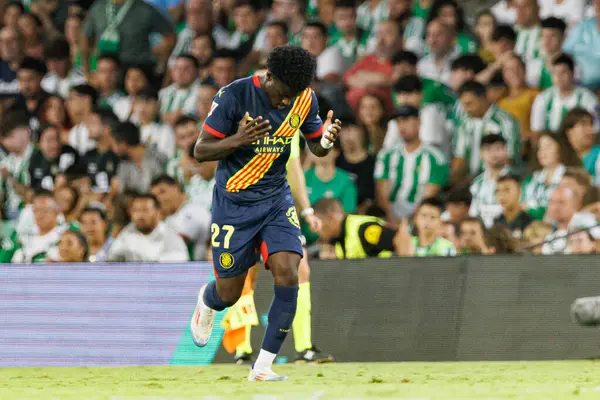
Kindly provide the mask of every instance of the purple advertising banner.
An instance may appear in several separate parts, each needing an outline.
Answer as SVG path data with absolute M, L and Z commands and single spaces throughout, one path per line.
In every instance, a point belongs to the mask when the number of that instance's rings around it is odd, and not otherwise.
M 189 321 L 194 309 L 199 288 L 212 278 L 212 265 L 207 263 L 155 264 L 60 264 L 0 264 L 0 367 L 16 366 L 79 366 L 199 364 L 210 363 L 220 343 L 221 335 L 216 333 L 207 347 L 200 349 L 193 345 L 189 332 Z M 216 320 L 214 328 L 220 329 L 220 324 Z

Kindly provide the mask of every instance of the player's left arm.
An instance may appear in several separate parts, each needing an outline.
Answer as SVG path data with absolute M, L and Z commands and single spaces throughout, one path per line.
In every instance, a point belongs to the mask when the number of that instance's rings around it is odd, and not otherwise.
M 300 211 L 300 215 L 308 224 L 311 231 L 316 233 L 320 231 L 321 225 L 321 220 L 314 215 L 314 210 L 311 206 L 306 187 L 306 183 L 303 169 L 299 157 L 289 159 L 288 179 L 293 198 Z
M 318 112 L 318 99 L 313 91 L 312 98 L 311 107 L 307 116 L 300 129 L 307 141 L 310 151 L 318 157 L 325 157 L 333 146 L 338 136 L 341 129 L 341 121 L 338 119 L 333 120 L 333 111 L 330 110 L 327 115 L 327 119 L 324 126 Z

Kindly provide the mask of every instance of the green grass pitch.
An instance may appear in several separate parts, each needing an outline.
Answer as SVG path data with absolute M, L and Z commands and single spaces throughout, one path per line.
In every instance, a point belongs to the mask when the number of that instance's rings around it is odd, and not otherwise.
M 414 400 L 489 399 L 561 400 L 566 399 L 600 399 L 600 362 L 588 361 L 557 361 L 553 362 L 479 362 L 457 363 L 345 363 L 322 365 L 276 365 L 274 370 L 289 375 L 289 381 L 277 383 L 246 382 L 248 367 L 231 365 L 214 365 L 203 367 L 135 367 L 113 368 L 12 368 L 0 369 L 0 400 L 41 400 L 45 399 L 160 400 L 238 400 L 291 400 L 410 399 Z

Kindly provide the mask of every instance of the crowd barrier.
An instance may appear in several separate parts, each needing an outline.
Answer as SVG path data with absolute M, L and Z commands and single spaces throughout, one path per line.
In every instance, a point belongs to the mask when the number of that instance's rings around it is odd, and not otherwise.
M 600 355 L 600 330 L 580 327 L 570 320 L 570 304 L 579 297 L 600 295 L 600 258 L 595 256 L 489 256 L 481 257 L 381 259 L 317 262 L 311 263 L 313 339 L 316 344 L 336 356 L 339 361 L 415 361 L 580 359 Z M 62 264 L 0 265 L 0 366 L 186 365 L 231 362 L 232 358 L 219 346 L 223 332 L 220 323 L 224 312 L 218 313 L 212 339 L 203 349 L 193 346 L 188 327 L 199 287 L 212 278 L 212 266 L 207 263 L 179 264 Z M 256 292 L 256 304 L 262 324 L 253 330 L 252 340 L 255 350 L 259 348 L 272 295 L 272 279 L 268 271 L 260 270 Z M 294 354 L 293 341 L 290 336 L 281 354 L 291 360 Z

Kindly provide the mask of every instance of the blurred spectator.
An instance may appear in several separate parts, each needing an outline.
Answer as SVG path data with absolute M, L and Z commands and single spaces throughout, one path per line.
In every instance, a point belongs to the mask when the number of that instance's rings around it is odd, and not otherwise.
M 501 225 L 494 225 L 484 233 L 485 245 L 485 250 L 483 254 L 489 255 L 494 254 L 514 254 L 518 252 L 519 248 L 517 240 L 512 235 L 509 229 Z
M 584 199 L 591 187 L 591 177 L 584 168 L 576 167 L 567 167 L 567 168 L 557 188 L 567 188 L 572 190 L 575 194 L 577 205 L 578 208 L 582 208 Z
M 58 244 L 58 258 L 49 260 L 47 261 L 51 261 L 64 263 L 79 262 L 79 263 L 88 261 L 88 244 L 84 235 L 78 231 L 74 230 L 67 230 L 62 235 Z
M 422 198 L 435 197 L 448 182 L 448 164 L 439 150 L 423 144 L 419 137 L 420 125 L 419 112 L 417 108 L 405 106 L 399 109 L 396 115 L 403 144 L 389 149 L 378 154 L 374 175 L 376 182 L 376 192 L 377 204 L 384 210 L 389 221 L 397 223 L 400 219 L 411 215 Z
M 492 36 L 497 25 L 496 19 L 492 11 L 488 9 L 486 9 L 477 14 L 475 26 L 475 32 L 478 38 L 480 45 L 479 56 L 487 63 L 494 61 L 494 56 L 491 49 L 492 45 Z
M 97 60 L 96 69 L 93 74 L 92 79 L 93 85 L 99 93 L 98 106 L 105 108 L 113 108 L 119 99 L 123 97 L 123 93 L 118 89 L 120 76 L 120 64 L 118 59 L 116 56 L 108 54 L 98 56 Z
M 166 168 L 167 174 L 173 177 L 182 176 L 183 173 L 181 168 L 182 156 L 187 153 L 190 147 L 193 147 L 200 133 L 200 129 L 198 127 L 198 121 L 192 117 L 188 116 L 182 116 L 176 121 L 174 129 L 175 135 L 176 150 L 174 155 L 169 160 Z
M 578 229 L 576 230 L 571 230 L 570 235 L 568 238 L 567 254 L 595 254 L 598 252 L 597 247 L 598 240 L 597 242 L 589 231 L 582 231 Z
M 153 73 L 148 67 L 140 65 L 132 65 L 126 70 L 125 75 L 124 87 L 127 95 L 118 98 L 112 107 L 113 112 L 116 114 L 121 122 L 129 120 L 135 123 L 138 122 L 137 117 L 134 112 L 134 105 L 136 97 L 142 89 L 152 85 L 154 81 Z
M 512 235 L 515 239 L 521 239 L 523 232 L 533 219 L 523 208 L 519 201 L 521 196 L 521 183 L 519 178 L 514 175 L 506 175 L 499 178 L 497 183 L 496 196 L 499 204 L 502 208 L 503 212 L 494 220 L 494 224 L 505 226 L 511 231 Z
M 87 261 L 94 262 L 101 262 L 106 261 L 108 251 L 114 239 L 109 234 L 109 226 L 110 228 L 108 217 L 103 209 L 98 207 L 91 206 L 82 210 L 80 218 L 81 231 L 85 237 L 89 246 L 89 257 Z
M 518 33 L 517 40 L 515 47 L 515 53 L 522 57 L 526 61 L 538 57 L 540 53 L 540 46 L 541 32 L 538 0 L 512 0 L 516 11 L 516 29 Z
M 136 121 L 140 129 L 141 139 L 142 143 L 150 147 L 167 158 L 173 157 L 175 150 L 175 137 L 172 129 L 170 125 L 158 122 L 159 108 L 159 95 L 155 90 L 150 87 L 145 87 L 137 93 L 133 107 Z
M 85 207 L 84 200 L 85 200 L 74 187 L 63 184 L 61 185 L 57 184 L 54 191 L 54 195 L 59 207 L 59 210 L 65 222 L 70 223 L 77 224 L 79 219 L 81 210 Z
M 48 124 L 40 129 L 39 140 L 39 145 L 37 149 L 33 151 L 29 161 L 29 165 L 30 185 L 32 189 L 40 189 L 53 190 L 55 177 L 60 174 L 67 174 L 74 168 L 78 168 L 79 159 L 79 155 L 71 146 L 61 144 L 59 128 Z
M 32 202 L 35 227 L 35 233 L 31 236 L 22 235 L 16 239 L 16 235 L 11 237 L 18 240 L 12 242 L 12 246 L 2 250 L 14 253 L 12 254 L 12 263 L 27 263 L 44 262 L 48 259 L 58 259 L 58 253 L 57 245 L 63 232 L 70 227 L 67 225 L 58 223 L 58 218 L 60 213 L 58 205 L 52 193 L 44 190 L 40 190 L 34 194 Z
M 261 12 L 259 4 L 251 0 L 236 0 L 233 5 L 232 15 L 232 19 L 234 23 L 235 29 L 232 33 L 215 35 L 216 43 L 218 48 L 223 48 L 232 50 L 236 52 L 239 62 L 250 53 L 253 48 L 260 27 L 259 14 Z
M 1 215 L 4 220 L 16 218 L 26 199 L 30 178 L 28 168 L 28 162 L 34 149 L 31 139 L 31 131 L 29 127 L 27 117 L 22 113 L 9 113 L 4 118 L 0 131 L 0 182 Z
M 529 249 L 532 253 L 538 255 L 542 254 L 542 249 L 544 240 L 552 231 L 552 227 L 550 224 L 540 221 L 534 221 L 523 231 L 523 245 Z
M 502 99 L 498 102 L 498 107 L 503 110 L 511 114 L 520 123 L 521 142 L 523 143 L 536 140 L 532 136 L 530 122 L 531 112 L 536 96 L 540 93 L 537 89 L 528 87 L 526 81 L 526 67 L 521 58 L 516 55 L 506 59 L 503 65 L 502 74 L 505 83 L 506 83 L 508 90 L 507 96 Z
M 369 151 L 373 153 L 379 152 L 383 146 L 386 134 L 386 130 L 387 120 L 384 105 L 381 99 L 374 95 L 369 95 L 367 94 L 360 99 L 358 106 L 358 120 L 365 130 L 367 134 L 367 138 L 369 143 Z
M 175 44 L 176 38 L 171 24 L 167 17 L 154 7 L 141 0 L 97 0 L 89 11 L 82 30 L 81 43 L 81 59 L 83 71 L 90 71 L 89 67 L 88 58 L 96 47 L 99 54 L 111 54 L 116 55 L 123 66 L 131 64 L 151 64 L 154 58 L 153 52 L 162 60 L 166 61 L 170 52 Z M 162 35 L 162 41 L 152 50 L 150 43 L 150 37 L 151 33 L 158 33 Z
M 274 0 L 272 7 L 272 15 L 275 20 L 285 22 L 289 29 L 289 43 L 300 47 L 302 30 L 306 22 L 304 9 L 306 5 L 304 1 L 300 0 Z
M 316 80 L 323 81 L 329 83 L 337 83 L 341 81 L 343 74 L 346 69 L 346 65 L 341 50 L 336 46 L 327 47 L 327 28 L 320 22 L 312 22 L 305 25 L 302 32 L 302 47 L 314 56 L 317 61 Z
M 431 6 L 427 20 L 432 21 L 438 18 L 447 26 L 455 32 L 456 38 L 455 48 L 461 53 L 476 53 L 478 49 L 478 45 L 474 37 L 467 27 L 463 10 L 455 0 L 435 0 Z
M 85 84 L 76 86 L 70 90 L 67 102 L 67 112 L 73 126 L 69 133 L 69 145 L 76 149 L 81 156 L 88 151 L 94 149 L 96 145 L 94 141 L 89 138 L 89 133 L 85 123 L 86 118 L 90 115 L 96 104 L 98 97 L 97 91 L 89 85 Z
M 354 215 L 346 213 L 338 200 L 331 198 L 323 198 L 314 204 L 315 215 L 323 221 L 323 225 L 320 235 L 320 242 L 335 246 L 335 256 L 339 259 L 357 259 L 371 257 L 387 258 L 392 256 L 395 249 L 394 243 L 397 232 L 393 229 L 386 226 L 384 221 L 378 218 L 370 216 Z M 410 236 L 406 242 L 410 244 Z
M 309 156 L 314 160 L 314 167 L 305 171 L 305 175 L 307 191 L 311 205 L 324 198 L 339 200 L 343 207 L 344 212 L 351 213 L 355 213 L 357 206 L 357 190 L 356 185 L 351 176 L 346 172 L 335 166 L 335 161 L 339 154 L 339 150 L 335 147 L 324 157 L 317 157 L 311 154 Z M 302 222 L 302 231 L 306 238 L 308 243 L 311 244 L 317 240 L 318 235 L 309 230 L 308 224 Z
M 573 56 L 580 67 L 582 73 L 581 82 L 585 87 L 597 89 L 600 85 L 600 71 L 597 67 L 600 62 L 600 54 L 598 50 L 600 47 L 600 29 L 598 25 L 600 21 L 600 0 L 593 0 L 595 16 L 578 23 L 569 33 L 563 45 L 563 51 Z
M 211 219 L 210 210 L 188 200 L 181 185 L 174 179 L 166 175 L 162 175 L 154 180 L 151 185 L 152 189 L 152 194 L 157 198 L 165 224 L 180 235 L 184 239 L 188 249 L 190 260 L 200 260 L 205 258 L 206 252 L 206 245 L 209 239 Z
M 472 195 L 468 189 L 456 188 L 449 195 L 446 202 L 446 210 L 441 218 L 453 224 L 459 224 L 463 220 L 467 218 L 472 201 Z
M 107 261 L 116 262 L 183 262 L 189 260 L 188 252 L 184 241 L 179 235 L 160 220 L 160 211 L 159 204 L 154 196 L 146 194 L 134 196 L 129 209 L 132 222 L 123 229 L 113 242 L 108 251 Z
M 458 225 L 442 220 L 439 232 L 439 236 L 449 241 L 456 249 L 460 248 L 460 241 L 458 237 Z M 446 213 L 444 212 L 442 216 Z
M 552 78 L 554 86 L 544 91 L 537 96 L 532 108 L 531 121 L 531 130 L 538 133 L 544 130 L 548 130 L 554 132 L 558 132 L 561 126 L 563 120 L 568 111 L 576 107 L 581 107 L 593 114 L 598 105 L 598 101 L 596 97 L 590 90 L 577 86 L 574 75 L 575 70 L 573 59 L 567 55 L 560 55 L 553 61 Z
M 567 241 L 566 236 L 573 220 L 580 209 L 580 205 L 576 193 L 570 188 L 560 186 L 551 194 L 547 214 L 553 225 L 553 231 L 545 239 L 545 243 L 542 250 L 543 254 L 564 254 L 567 247 Z
M 489 48 L 494 60 L 488 64 L 483 71 L 477 74 L 476 80 L 482 83 L 486 84 L 491 81 L 495 75 L 501 72 L 505 60 L 513 56 L 517 35 L 511 26 L 503 25 L 497 25 L 492 34 L 491 41 Z
M 375 157 L 367 151 L 368 140 L 364 128 L 359 125 L 349 123 L 344 124 L 339 138 L 342 152 L 336 160 L 336 166 L 347 172 L 354 178 L 358 192 L 358 214 L 364 214 L 369 207 L 374 203 L 375 197 L 375 184 L 373 176 L 375 165 Z
M 40 113 L 40 121 L 42 125 L 47 125 L 47 124 L 55 126 L 59 131 L 61 144 L 69 144 L 69 132 L 71 128 L 71 123 L 67 114 L 65 101 L 59 95 L 49 95 L 42 105 Z
M 597 221 L 600 221 L 600 188 L 594 187 L 590 187 L 586 193 L 583 200 L 583 211 L 594 215 Z
M 246 58 L 244 68 L 252 73 L 251 70 L 254 69 L 254 73 L 258 73 L 258 71 L 265 68 L 269 52 L 276 47 L 287 44 L 289 40 L 288 33 L 289 32 L 287 24 L 281 21 L 271 21 L 264 26 L 264 40 L 260 44 L 258 38 L 255 44 L 255 49 L 251 56 Z
M 391 82 L 396 83 L 400 79 L 406 76 L 413 75 L 417 75 L 417 68 L 418 58 L 414 52 L 408 51 L 399 51 L 394 53 L 391 59 L 392 71 Z M 396 100 L 393 98 L 394 105 L 397 106 Z
M 475 255 L 482 254 L 486 254 L 488 251 L 485 241 L 485 228 L 481 219 L 470 217 L 461 221 L 459 238 L 460 242 L 460 253 L 464 255 L 475 254 Z
M 594 144 L 596 140 L 596 134 L 594 124 L 594 117 L 592 113 L 582 108 L 574 108 L 566 114 L 563 123 L 563 130 L 565 135 L 580 159 L 584 167 L 592 177 L 595 185 L 600 186 L 600 145 Z
M 199 34 L 192 39 L 190 47 L 190 53 L 198 60 L 199 66 L 199 79 L 203 82 L 213 82 L 211 75 L 211 63 L 215 50 L 215 43 L 213 37 L 209 32 L 205 34 Z
M 43 79 L 41 83 L 42 88 L 48 93 L 58 95 L 64 99 L 66 99 L 71 88 L 86 82 L 85 74 L 78 68 L 72 66 L 71 55 L 69 45 L 67 41 L 63 39 L 57 39 L 47 44 L 44 54 L 44 57 L 48 68 L 48 72 Z
M 113 179 L 116 177 L 120 161 L 119 156 L 112 151 L 112 133 L 118 126 L 119 122 L 117 117 L 110 110 L 104 109 L 95 109 L 86 119 L 86 124 L 88 128 L 89 138 L 94 141 L 95 146 L 84 154 L 82 158 L 82 163 L 85 167 L 90 181 L 91 192 L 101 195 L 111 192 L 116 192 L 116 181 Z
M 30 127 L 36 133 L 40 126 L 40 119 L 42 106 L 48 95 L 41 87 L 41 82 L 47 71 L 46 66 L 43 61 L 34 58 L 26 57 L 22 61 L 17 73 L 17 78 L 20 90 L 20 94 L 16 98 L 9 110 L 14 110 L 25 111 L 28 115 Z
M 229 50 L 219 50 L 214 53 L 211 65 L 211 75 L 218 87 L 222 87 L 226 86 L 235 80 L 237 76 L 236 73 L 236 54 Z
M 193 40 L 199 35 L 206 35 L 212 39 L 212 21 L 213 17 L 210 2 L 203 0 L 187 0 L 185 3 L 185 27 L 178 34 L 176 44 L 169 58 L 168 63 L 169 68 L 173 68 L 176 59 L 179 55 L 191 53 Z M 211 47 L 215 47 L 214 42 Z
M 24 40 L 24 51 L 26 56 L 40 59 L 43 58 L 44 45 L 42 39 L 42 22 L 37 16 L 31 13 L 23 13 L 18 20 L 18 26 Z
M 388 12 L 387 1 L 383 0 L 367 0 L 357 7 L 357 23 L 358 27 L 367 32 L 369 32 L 371 37 L 374 37 L 376 33 L 376 29 L 382 25 L 386 21 Z
M 564 136 L 558 136 L 545 131 L 540 137 L 538 141 L 537 156 L 537 161 L 541 169 L 536 170 L 531 177 L 523 182 L 523 193 L 522 200 L 528 209 L 530 214 L 534 215 L 536 219 L 542 219 L 548 205 L 549 198 L 553 190 L 557 187 L 564 175 L 567 167 L 578 166 L 582 166 L 575 152 Z
M 5 27 L 16 28 L 18 27 L 18 21 L 20 16 L 25 12 L 25 8 L 21 2 L 8 2 L 4 8 L 3 23 L 2 25 Z
M 196 99 L 196 104 L 195 115 L 197 116 L 200 126 L 207 117 L 211 109 L 212 105 L 213 99 L 217 94 L 219 89 L 215 85 L 211 84 L 204 84 L 198 87 Z
M 565 22 L 553 17 L 545 19 L 541 21 L 541 33 L 540 56 L 527 61 L 526 72 L 527 70 L 527 82 L 529 86 L 538 88 L 542 90 L 549 89 L 553 84 L 551 71 L 554 60 L 562 54 L 561 49 L 565 36 L 566 26 Z
M 502 73 L 496 73 L 492 78 L 486 85 L 486 97 L 489 102 L 493 104 L 498 104 L 503 98 L 507 96 L 508 92 L 508 88 L 503 78 Z
M 498 21 L 498 23 L 503 24 L 514 25 L 516 21 L 516 11 L 513 0 L 500 0 L 490 9 Z
M 353 0 L 342 0 L 336 2 L 333 16 L 334 20 L 333 29 L 330 29 L 329 40 L 329 44 L 338 48 L 341 52 L 345 60 L 347 67 L 355 63 L 367 54 L 367 44 L 369 36 L 369 32 L 357 27 L 357 17 L 356 2 Z
M 504 138 L 510 159 L 516 164 L 520 157 L 520 134 L 518 122 L 509 114 L 487 100 L 485 87 L 477 82 L 471 81 L 462 85 L 459 91 L 460 101 L 468 117 L 463 120 L 455 134 L 452 167 L 452 173 L 454 180 L 458 180 L 466 172 L 470 177 L 482 171 L 482 160 L 480 154 L 482 140 L 486 135 L 495 134 L 500 135 Z
M 84 15 L 81 13 L 74 12 L 69 14 L 65 22 L 65 29 L 64 34 L 65 38 L 69 44 L 71 57 L 74 66 L 81 69 L 82 65 L 81 56 L 82 58 L 81 43 L 81 27 L 83 24 Z M 90 64 L 91 70 L 95 69 L 95 60 L 90 60 Z
M 430 21 L 427 26 L 426 40 L 430 53 L 422 58 L 418 64 L 418 72 L 421 77 L 433 80 L 448 85 L 450 84 L 450 74 L 452 61 L 459 56 L 459 51 L 453 46 L 456 39 L 456 33 L 453 28 L 445 24 L 441 17 Z
M 482 173 L 474 178 L 469 189 L 472 195 L 472 203 L 468 214 L 472 217 L 478 217 L 482 219 L 486 227 L 491 227 L 495 219 L 501 215 L 503 211 L 502 205 L 498 203 L 497 194 L 497 190 L 498 180 L 510 172 L 507 146 L 506 141 L 501 135 L 495 134 L 491 134 L 482 138 L 481 143 L 481 157 L 484 164 L 484 168 Z
M 377 45 L 375 51 L 371 54 L 364 57 L 353 66 L 344 76 L 344 82 L 348 88 L 346 99 L 351 108 L 355 111 L 358 107 L 358 103 L 363 96 L 368 93 L 377 95 L 385 99 L 386 110 L 392 109 L 391 100 L 389 96 L 389 88 L 392 84 L 391 79 L 392 73 L 391 58 L 396 52 L 402 48 L 402 39 L 400 33 L 400 29 L 395 21 L 384 21 L 377 26 Z
M 189 200 L 194 203 L 203 206 L 206 210 L 210 210 L 212 202 L 212 194 L 215 183 L 214 175 L 216 170 L 217 162 L 208 162 L 198 163 L 193 154 L 194 144 L 191 144 L 186 152 L 182 150 L 167 165 L 166 171 L 168 175 L 175 179 L 183 188 Z M 185 129 L 185 124 L 176 129 Z
M 145 145 L 141 140 L 139 128 L 129 122 L 125 122 L 118 125 L 116 129 L 112 130 L 113 143 L 112 144 L 113 151 L 122 159 L 118 169 L 117 176 L 119 179 L 119 189 L 121 192 L 126 191 L 133 191 L 139 193 L 148 193 L 150 189 L 150 185 L 152 181 L 163 173 L 166 159 L 152 147 Z
M 420 257 L 433 256 L 456 256 L 456 249 L 453 243 L 445 239 L 439 235 L 441 226 L 441 216 L 444 210 L 443 203 L 435 198 L 430 198 L 422 201 L 416 210 L 414 220 L 417 234 L 411 238 L 415 249 L 414 256 Z
M 0 62 L 0 99 L 13 98 L 19 93 L 19 85 L 17 79 L 17 72 L 24 57 L 23 44 L 23 39 L 17 27 L 6 26 L 0 30 L 0 52 L 2 59 Z

